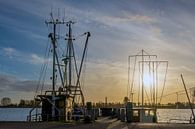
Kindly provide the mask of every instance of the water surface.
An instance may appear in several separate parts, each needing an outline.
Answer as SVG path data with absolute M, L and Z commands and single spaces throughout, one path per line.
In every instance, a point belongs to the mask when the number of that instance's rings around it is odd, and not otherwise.
M 29 111 L 33 108 L 0 108 L 0 121 L 26 121 L 27 119 L 28 114 L 29 116 Z M 31 113 L 34 114 L 35 114 L 35 112 Z M 40 113 L 40 108 L 39 111 Z

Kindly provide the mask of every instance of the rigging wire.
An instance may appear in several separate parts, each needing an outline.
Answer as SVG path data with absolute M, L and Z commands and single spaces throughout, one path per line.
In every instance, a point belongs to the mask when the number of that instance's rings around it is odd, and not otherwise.
M 152 62 L 149 62 L 149 69 L 150 83 L 150 93 L 151 103 L 152 101 L 152 80 L 153 82 L 152 76 L 151 63 Z M 149 61 L 152 61 L 151 60 L 149 56 Z
M 148 94 L 146 90 L 146 88 L 144 88 L 146 96 L 148 100 L 149 104 L 151 104 Z M 147 100 L 146 99 L 146 101 L 147 101 Z
M 64 83 L 61 69 L 60 68 L 59 60 L 57 55 L 58 55 L 59 48 L 56 53 L 56 59 L 58 68 L 58 72 L 59 72 L 62 85 L 63 87 L 64 85 Z M 57 79 L 57 77 L 55 78 Z M 56 80 L 56 81 L 57 81 L 58 80 Z
M 135 71 L 137 59 L 137 57 L 135 57 L 134 66 L 133 70 L 132 81 L 131 85 L 130 94 L 131 96 L 131 94 L 133 91 L 132 92 L 133 88 L 134 82 Z
M 46 59 L 44 71 L 42 79 L 44 80 L 42 80 L 41 89 L 41 93 L 42 95 L 43 88 L 45 84 L 45 80 L 47 71 L 48 64 L 50 61 L 49 56 L 51 47 L 51 43 L 48 50 L 48 53 Z
M 140 106 L 140 95 L 141 83 L 140 84 L 141 81 L 140 76 L 141 78 L 140 71 L 141 73 L 140 67 L 140 63 L 139 66 L 139 82 L 138 95 L 138 106 Z
M 163 87 L 160 99 L 159 103 L 161 103 L 163 94 L 164 92 L 166 80 L 168 67 L 168 62 L 166 66 L 164 81 L 163 83 Z
M 47 40 L 47 46 L 45 50 L 44 59 L 44 61 L 39 74 L 39 77 L 37 85 L 35 92 L 35 96 L 34 96 L 35 98 L 38 92 L 39 88 L 39 86 L 40 86 L 43 75 L 46 65 L 45 58 L 46 60 L 47 53 L 50 45 L 49 44 L 49 40 Z
M 148 100 L 144 100 L 146 101 L 150 101 L 148 102 L 151 103 L 147 92 L 145 87 L 144 90 L 146 94 L 146 96 Z M 140 66 L 139 68 L 139 74 L 141 79 L 138 81 L 141 82 L 141 80 L 143 79 L 141 75 L 142 74 L 144 73 L 141 73 Z M 141 86 L 139 82 L 139 89 L 138 98 L 140 95 L 140 88 Z M 140 65 L 140 64 L 139 62 L 139 67 Z M 139 101 L 139 97 L 138 100 Z M 140 102 L 138 102 L 138 103 L 139 103 Z
M 181 93 L 178 95 L 184 94 L 186 93 L 182 93 L 186 91 L 184 90 L 179 90 L 181 91 L 172 92 L 168 94 L 161 96 L 163 97 L 172 96 L 170 95 L 175 95 L 177 93 Z M 189 89 L 194 88 L 194 86 L 189 88 L 186 90 L 191 90 Z M 160 96 L 156 99 L 160 99 L 162 97 Z M 148 101 L 148 100 L 147 99 L 147 101 Z
M 156 94 L 155 99 L 156 97 L 156 103 L 155 101 L 157 107 L 157 103 L 158 91 L 158 67 L 159 63 L 156 63 Z
M 128 75 L 126 76 L 128 76 L 127 89 L 127 98 L 129 95 L 129 91 L 130 83 L 130 77 L 129 79 L 130 73 L 130 57 L 128 55 Z M 129 98 L 130 98 L 131 97 L 129 97 Z
M 76 61 L 75 50 L 74 50 L 74 47 L 72 43 L 72 49 L 73 49 L 73 57 L 74 57 L 74 62 L 75 62 L 75 71 L 76 71 L 76 75 L 77 75 L 77 84 L 76 84 L 76 88 L 75 88 L 75 96 L 76 98 L 75 99 L 77 99 L 77 102 L 79 102 L 81 97 L 81 96 L 78 96 L 76 95 L 77 88 L 79 88 L 79 90 L 81 92 L 81 95 L 83 95 L 82 91 L 81 91 L 81 82 L 79 78 L 78 68 L 77 68 L 77 60 Z M 83 74 L 83 70 L 81 71 L 82 72 L 81 74 Z M 85 53 L 85 57 L 86 57 L 86 53 Z M 85 59 L 84 59 L 84 63 L 85 63 Z M 84 35 L 84 34 L 83 34 Z M 79 80 L 78 79 L 79 79 Z M 77 96 L 77 97 L 76 97 Z
M 76 72 L 77 81 L 78 81 L 78 77 L 80 76 L 78 75 L 79 73 L 78 74 L 77 61 L 76 61 L 75 50 L 74 50 L 74 46 L 72 42 L 72 52 L 73 52 L 74 66 L 75 66 L 75 72 Z M 78 98 L 80 98 L 76 95 L 77 94 L 76 92 L 77 92 L 77 88 L 79 88 L 80 87 L 80 79 L 79 81 L 78 84 L 77 83 L 75 89 L 74 101 L 76 101 L 79 102 Z M 74 74 L 74 73 L 73 73 Z M 74 82 L 75 83 L 75 82 Z M 77 86 L 78 85 L 78 86 Z M 81 91 L 80 92 L 81 92 Z

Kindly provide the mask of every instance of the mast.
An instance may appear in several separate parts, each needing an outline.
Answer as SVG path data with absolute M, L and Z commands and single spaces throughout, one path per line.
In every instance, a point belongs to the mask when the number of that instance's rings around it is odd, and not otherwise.
M 52 72 L 52 94 L 55 95 L 55 82 L 56 78 L 55 74 L 56 68 L 55 64 L 57 63 L 55 63 L 56 59 L 56 35 L 55 37 L 56 33 L 56 22 L 46 22 L 46 24 L 53 24 L 53 33 L 51 33 L 47 36 L 50 38 L 51 38 L 51 40 L 53 48 L 52 51 L 53 49 L 53 57 Z
M 58 60 L 57 57 L 58 59 L 56 51 L 57 46 L 56 43 L 57 38 L 56 40 L 56 28 L 58 24 L 64 24 L 67 22 L 61 21 L 57 20 L 59 19 L 54 19 L 52 13 L 50 14 L 52 19 L 51 21 L 45 21 L 46 24 L 50 24 L 53 25 L 53 33 L 51 33 L 47 36 L 50 38 L 51 38 L 51 40 L 53 48 L 53 62 L 52 66 L 53 64 L 52 69 L 52 90 L 53 92 L 51 93 L 55 95 L 55 91 L 56 77 L 55 75 L 56 71 L 56 60 Z M 61 72 L 60 70 L 59 72 Z
M 184 80 L 182 73 L 181 76 L 182 81 L 186 94 L 188 100 L 191 110 L 193 118 L 192 121 L 193 119 L 193 124 L 195 124 L 195 115 L 192 104 L 191 103 L 187 90 Z
M 132 58 L 133 60 L 134 58 L 134 66 L 132 72 L 131 87 L 130 93 L 129 93 L 132 98 L 131 93 L 133 93 L 133 89 L 135 77 L 136 65 L 137 61 L 139 64 L 138 63 L 139 72 L 139 85 L 140 89 L 138 93 L 138 106 L 140 106 L 142 109 L 144 106 L 144 90 L 145 92 L 144 87 L 144 71 L 145 73 L 144 68 L 145 70 L 144 62 L 148 59 L 153 58 L 151 57 L 156 58 L 157 58 L 157 55 L 152 55 L 147 53 L 143 50 L 140 51 L 140 52 L 135 55 L 130 55 L 128 59 L 128 84 L 129 86 L 130 80 L 131 64 L 130 62 Z M 141 104 L 139 101 L 140 100 L 139 97 L 141 98 Z
M 44 22 L 47 24 L 49 24 L 53 25 L 53 33 L 51 33 L 47 36 L 50 38 L 51 38 L 52 45 L 53 49 L 52 48 L 53 52 L 52 50 L 53 54 L 53 58 L 52 71 L 52 118 L 55 118 L 56 115 L 55 110 L 56 106 L 55 103 L 56 97 L 55 99 L 56 94 L 55 90 L 56 80 L 57 76 L 56 78 L 56 60 L 58 64 L 57 65 L 59 66 L 58 56 L 57 57 L 56 48 L 57 48 L 56 41 L 57 41 L 56 36 L 56 28 L 58 24 L 65 24 L 65 22 L 63 21 L 59 21 L 58 19 L 54 19 L 52 13 L 50 14 L 51 16 L 51 20 L 49 21 Z M 58 67 L 59 69 L 59 70 L 61 76 L 61 72 L 60 67 Z M 63 85 L 64 85 L 63 80 L 62 80 L 61 80 Z M 62 77 L 60 78 L 62 79 Z
M 80 79 L 82 71 L 82 69 L 84 61 L 86 54 L 88 43 L 89 38 L 90 36 L 90 32 L 86 32 L 82 35 L 86 35 L 87 36 L 86 39 L 85 44 L 82 55 L 81 60 L 81 62 L 79 66 L 77 64 L 75 56 L 75 52 L 73 42 L 74 39 L 72 33 L 72 24 L 74 24 L 74 22 L 72 21 L 68 21 L 70 22 L 67 22 L 68 31 L 67 38 L 64 39 L 69 41 L 67 41 L 67 50 L 66 57 L 67 61 L 65 66 L 66 82 L 67 86 L 68 94 L 72 96 L 73 98 L 72 104 L 74 105 L 76 100 L 76 96 L 81 96 L 81 98 L 83 106 L 84 106 L 84 98 L 83 93 L 81 89 Z M 76 74 L 76 82 L 73 82 L 72 78 L 75 72 Z M 66 68 L 67 66 L 67 70 Z
M 55 95 L 55 86 L 56 82 L 55 84 L 56 77 L 55 74 L 56 68 L 55 63 L 56 65 L 55 61 L 56 62 L 55 58 L 56 50 L 56 24 L 53 24 L 53 33 L 54 31 L 53 37 L 54 39 L 52 43 L 53 45 L 53 65 L 52 78 L 52 87 L 53 93 L 51 94 Z
M 159 82 L 158 75 L 158 68 L 161 63 L 164 65 L 166 65 L 165 74 L 163 85 L 163 89 L 161 95 L 162 96 L 164 89 L 166 78 L 168 63 L 168 61 L 157 60 L 157 55 L 152 55 L 148 53 L 143 50 L 142 50 L 135 55 L 130 55 L 128 61 L 128 83 L 129 85 L 129 79 L 132 72 L 131 87 L 131 89 L 132 89 L 134 85 L 134 80 L 136 80 L 135 75 L 135 71 L 139 72 L 138 73 L 138 81 L 139 85 L 138 98 L 138 105 L 140 108 L 140 122 L 145 122 L 146 118 L 145 120 L 146 113 L 145 115 L 145 110 L 149 110 L 147 108 L 143 108 L 148 106 L 143 104 L 148 101 L 150 105 L 150 99 L 152 103 L 152 109 L 154 112 L 153 122 L 156 121 L 156 115 L 157 103 L 157 99 L 159 91 L 158 86 L 159 85 L 158 80 Z M 130 89 L 131 99 L 133 103 L 133 93 Z M 131 57 L 134 61 L 134 65 L 131 65 L 130 60 L 132 59 L 130 59 Z M 148 95 L 148 90 L 150 90 L 150 98 Z M 138 63 L 138 65 L 136 68 L 136 64 Z M 140 101 L 140 97 L 141 99 L 141 104 Z M 131 71 L 129 70 L 134 69 Z M 149 81 L 149 85 L 148 83 Z
M 144 108 L 144 50 L 142 50 L 142 108 Z
M 67 25 L 68 25 L 69 32 L 68 33 L 68 45 L 69 57 L 68 55 L 69 61 L 69 86 L 73 85 L 72 84 L 72 31 L 71 24 L 73 24 L 72 20 L 71 22 L 70 20 Z

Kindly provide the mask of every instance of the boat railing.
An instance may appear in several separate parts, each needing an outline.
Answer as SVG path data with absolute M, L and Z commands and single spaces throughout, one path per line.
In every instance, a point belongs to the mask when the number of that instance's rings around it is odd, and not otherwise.
M 36 109 L 37 111 L 38 107 L 39 103 L 40 105 L 40 101 L 34 101 L 36 102 L 33 108 L 29 111 L 29 115 L 26 117 L 31 116 L 32 112 Z M 31 121 L 31 117 L 30 117 L 26 119 L 28 120 L 26 121 Z M 36 100 L 36 99 L 35 98 L 35 100 Z M 38 103 L 37 104 L 37 102 L 38 102 Z M 36 112 L 36 114 L 37 114 L 37 113 Z
M 55 91 L 55 93 L 60 95 L 60 94 L 64 93 L 65 95 L 66 91 Z M 52 91 L 45 91 L 45 95 L 51 94 L 50 95 L 54 92 Z
M 55 93 L 59 95 L 68 95 L 67 92 L 73 91 L 77 90 L 75 91 L 78 91 L 76 87 L 77 86 L 70 86 L 70 89 L 68 90 L 56 90 Z M 50 90 L 46 90 L 48 91 L 45 91 L 45 95 L 49 95 L 48 94 L 50 95 L 54 92 Z M 69 93 L 69 95 L 70 95 L 70 94 Z
M 38 114 L 28 115 L 27 117 L 27 121 L 30 122 L 38 122 L 42 121 L 42 117 L 46 116 L 46 121 L 50 121 L 52 119 L 50 118 L 52 114 L 46 114 L 44 115 L 40 113 L 36 113 Z M 67 117 L 72 119 L 69 120 L 73 119 L 71 120 L 77 120 L 85 118 L 84 117 L 84 115 L 73 114 L 68 116 Z M 65 118 L 66 116 L 67 115 L 58 115 L 54 117 L 57 118 L 60 120 L 61 118 Z
M 27 116 L 27 121 L 30 122 L 38 121 L 42 121 L 42 114 L 40 113 L 35 114 L 31 115 L 31 114 Z

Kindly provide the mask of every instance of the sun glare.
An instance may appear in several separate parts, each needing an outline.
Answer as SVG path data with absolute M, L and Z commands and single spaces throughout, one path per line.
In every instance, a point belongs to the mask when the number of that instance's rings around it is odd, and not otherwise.
M 152 77 L 148 74 L 144 74 L 143 78 L 143 82 L 145 86 L 149 87 L 150 86 L 152 81 Z

